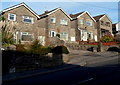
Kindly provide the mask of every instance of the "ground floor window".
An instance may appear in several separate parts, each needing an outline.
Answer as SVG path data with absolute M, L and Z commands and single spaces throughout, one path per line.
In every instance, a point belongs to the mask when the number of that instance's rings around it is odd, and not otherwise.
M 21 41 L 33 41 L 33 34 L 28 32 L 21 32 Z
M 60 39 L 63 40 L 68 40 L 68 34 L 65 32 L 61 32 L 60 35 Z

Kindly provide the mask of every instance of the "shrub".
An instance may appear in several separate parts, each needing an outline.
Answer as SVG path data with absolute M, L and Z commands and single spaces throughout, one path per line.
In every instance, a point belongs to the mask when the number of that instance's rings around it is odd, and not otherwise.
M 53 47 L 49 46 L 47 48 L 48 53 L 52 53 L 52 51 Z
M 67 48 L 68 47 L 62 46 L 58 46 L 54 48 L 53 49 L 53 53 L 60 54 L 65 53 L 63 54 L 68 54 L 69 52 Z
M 101 38 L 101 42 L 112 42 L 114 39 L 112 35 L 106 35 Z
M 17 44 L 16 47 L 16 51 L 24 52 L 25 50 L 24 45 L 22 44 Z

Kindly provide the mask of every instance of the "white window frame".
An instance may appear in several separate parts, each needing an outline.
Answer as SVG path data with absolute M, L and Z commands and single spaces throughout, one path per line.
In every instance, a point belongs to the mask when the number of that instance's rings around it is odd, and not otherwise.
M 12 21 L 16 21 L 16 14 L 8 13 L 8 20 Z M 12 20 L 10 19 L 10 15 L 14 15 L 14 19 Z
M 22 20 L 24 23 L 28 23 L 33 24 L 34 22 L 34 18 L 29 16 L 22 16 Z M 25 18 L 28 19 L 32 20 L 30 21 L 32 22 L 25 22 L 24 20 Z
M 68 25 L 68 20 L 64 19 L 60 19 L 60 24 L 64 25 Z
M 50 37 L 55 37 L 57 33 L 54 31 L 50 31 L 49 33 Z M 54 35 L 51 34 L 54 33 Z
M 83 19 L 80 19 L 79 22 L 81 24 L 83 24 Z
M 52 17 L 50 19 L 51 24 L 52 23 L 56 23 L 56 18 Z M 52 22 L 52 20 L 53 20 L 53 21 Z
M 68 33 L 65 32 L 62 32 L 60 33 L 60 38 L 61 40 L 65 40 L 65 41 L 68 40 Z M 67 35 L 65 36 L 65 38 L 62 37 L 61 36 Z M 65 38 L 66 38 L 66 39 Z
M 21 32 L 21 42 L 29 42 L 33 41 L 33 35 L 32 33 L 26 32 Z M 31 35 L 32 39 L 31 41 L 30 41 L 24 40 L 26 41 L 22 40 L 22 35 Z M 24 33 L 26 34 L 23 34 Z

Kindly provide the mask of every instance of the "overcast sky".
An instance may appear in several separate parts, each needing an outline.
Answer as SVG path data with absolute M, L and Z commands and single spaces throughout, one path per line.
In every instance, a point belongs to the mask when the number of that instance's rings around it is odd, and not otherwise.
M 71 14 L 71 13 L 73 14 L 78 13 L 84 11 L 88 11 L 92 16 L 96 16 L 102 14 L 107 14 L 109 16 L 113 23 L 117 23 L 118 21 L 118 2 L 25 2 L 28 6 L 34 10 L 37 14 L 41 14 L 46 10 L 51 10 L 55 8 L 61 7 L 66 13 Z M 20 2 L 0 2 L 1 8 L 0 6 L 0 11 L 1 11 L 6 8 L 10 7 L 17 4 L 22 3 Z

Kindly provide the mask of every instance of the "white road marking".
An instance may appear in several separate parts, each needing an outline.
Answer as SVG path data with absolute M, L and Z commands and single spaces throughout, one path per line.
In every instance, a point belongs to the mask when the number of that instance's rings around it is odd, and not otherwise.
M 92 80 L 95 78 L 90 78 L 76 83 L 74 84 L 73 85 L 81 84 Z

